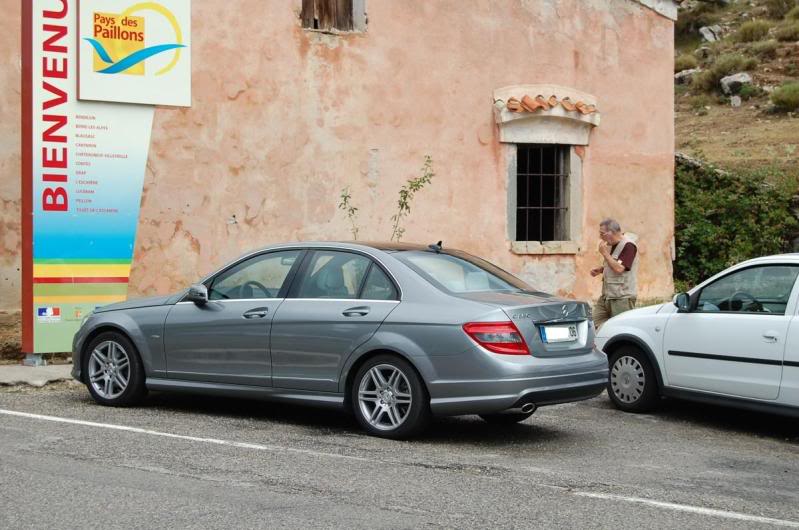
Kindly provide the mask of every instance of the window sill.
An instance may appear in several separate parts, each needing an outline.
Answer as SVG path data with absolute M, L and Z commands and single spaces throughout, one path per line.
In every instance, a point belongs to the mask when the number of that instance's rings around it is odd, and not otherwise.
M 365 34 L 367 29 L 359 29 L 355 28 L 350 30 L 342 30 L 334 28 L 325 29 L 321 29 L 302 27 L 303 31 L 317 34 L 338 36 L 357 35 Z
M 511 244 L 511 250 L 514 254 L 527 255 L 573 255 L 579 253 L 580 249 L 579 244 L 574 241 L 548 241 L 543 243 L 535 241 L 513 241 Z

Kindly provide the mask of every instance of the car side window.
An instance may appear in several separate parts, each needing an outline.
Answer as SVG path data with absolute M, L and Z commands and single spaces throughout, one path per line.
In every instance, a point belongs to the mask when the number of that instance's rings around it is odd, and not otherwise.
M 767 265 L 744 269 L 725 276 L 707 286 L 700 292 L 696 310 L 700 312 L 717 312 L 760 313 L 784 315 L 790 295 L 799 272 L 799 266 L 785 265 Z
M 343 299 L 353 299 L 357 297 L 371 260 L 364 256 L 348 252 L 336 251 L 314 251 L 310 261 L 299 279 L 299 285 L 296 296 L 300 298 Z
M 368 300 L 397 300 L 398 296 L 395 286 L 382 269 L 375 264 L 371 268 L 364 284 L 363 291 L 360 298 Z
M 250 258 L 221 273 L 213 279 L 208 289 L 210 300 L 272 298 L 277 298 L 292 267 L 300 255 L 300 250 L 291 250 L 263 254 Z

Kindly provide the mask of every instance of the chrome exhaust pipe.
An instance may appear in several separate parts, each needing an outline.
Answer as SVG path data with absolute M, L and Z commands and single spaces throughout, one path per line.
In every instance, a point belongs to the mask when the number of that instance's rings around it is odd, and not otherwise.
M 536 405 L 532 403 L 526 403 L 521 407 L 521 411 L 524 413 L 531 413 L 535 411 L 536 409 Z

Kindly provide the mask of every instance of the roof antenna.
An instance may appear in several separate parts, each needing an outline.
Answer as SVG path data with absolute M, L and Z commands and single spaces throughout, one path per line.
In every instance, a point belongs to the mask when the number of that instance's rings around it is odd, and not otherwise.
M 432 244 L 428 245 L 428 248 L 437 253 L 440 253 L 442 249 L 442 241 L 438 241 L 436 244 Z

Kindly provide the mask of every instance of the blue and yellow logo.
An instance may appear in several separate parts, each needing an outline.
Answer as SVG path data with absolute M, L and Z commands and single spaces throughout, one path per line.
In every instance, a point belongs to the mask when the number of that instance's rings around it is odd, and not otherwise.
M 84 38 L 94 49 L 93 63 L 95 72 L 106 74 L 124 73 L 130 75 L 145 75 L 144 61 L 161 53 L 172 51 L 174 55 L 169 63 L 157 71 L 154 75 L 161 75 L 172 69 L 179 61 L 182 48 L 186 47 L 182 42 L 182 32 L 177 20 L 173 13 L 160 4 L 153 2 L 142 2 L 134 5 L 119 14 L 97 12 L 93 13 L 93 38 Z M 174 31 L 175 42 L 145 47 L 145 17 L 134 15 L 143 11 L 153 11 L 165 17 Z

